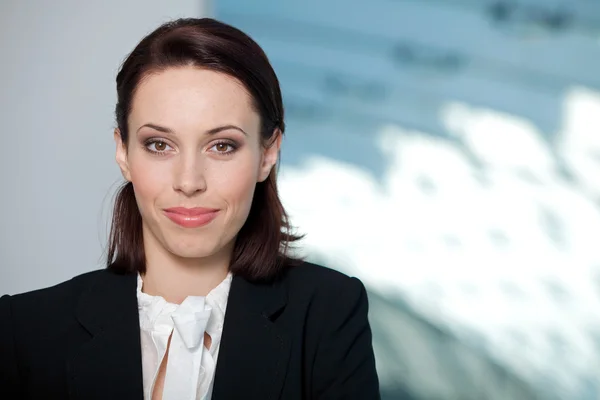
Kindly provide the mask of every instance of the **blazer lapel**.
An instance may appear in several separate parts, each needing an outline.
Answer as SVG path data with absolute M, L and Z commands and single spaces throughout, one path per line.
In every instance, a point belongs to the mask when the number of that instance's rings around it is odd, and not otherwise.
M 136 274 L 119 275 L 106 270 L 96 284 L 81 297 L 77 314 L 78 321 L 92 337 L 71 358 L 68 366 L 70 378 L 69 389 L 71 399 L 84 399 L 88 400 L 99 399 L 143 399 L 143 386 L 138 309 L 136 295 Z
M 282 283 L 266 284 L 252 283 L 235 275 L 230 291 L 217 363 L 212 400 L 255 399 L 279 399 L 284 380 L 290 353 L 290 339 L 285 333 L 280 331 L 273 322 L 277 314 L 286 305 L 286 292 Z

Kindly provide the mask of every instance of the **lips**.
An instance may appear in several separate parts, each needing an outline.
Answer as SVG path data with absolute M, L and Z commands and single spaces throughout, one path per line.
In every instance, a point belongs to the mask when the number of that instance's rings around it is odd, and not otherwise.
M 195 228 L 203 226 L 215 219 L 218 214 L 219 210 L 215 209 L 198 207 L 194 208 L 176 207 L 163 210 L 166 216 L 173 222 L 185 228 Z

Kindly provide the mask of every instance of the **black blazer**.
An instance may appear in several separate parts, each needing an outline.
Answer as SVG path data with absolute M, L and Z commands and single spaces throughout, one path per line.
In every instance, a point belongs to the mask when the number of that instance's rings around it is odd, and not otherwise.
M 213 400 L 246 399 L 354 399 L 361 400 L 380 399 L 372 345 L 372 336 L 367 317 L 368 303 L 364 285 L 358 280 L 326 268 L 307 263 L 288 269 L 281 280 L 268 284 L 252 283 L 238 276 L 233 279 L 227 307 L 213 390 Z M 108 270 L 100 270 L 81 275 L 56 286 L 23 294 L 0 297 L 0 399 L 111 399 L 143 399 L 143 392 L 139 324 L 136 294 L 137 274 L 119 275 Z

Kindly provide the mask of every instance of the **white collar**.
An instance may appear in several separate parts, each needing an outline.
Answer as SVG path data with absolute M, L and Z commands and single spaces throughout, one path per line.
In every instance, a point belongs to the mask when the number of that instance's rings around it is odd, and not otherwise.
M 231 271 L 226 277 L 218 286 L 211 290 L 207 296 L 189 296 L 180 304 L 169 303 L 161 296 L 155 296 L 142 292 L 143 280 L 140 274 L 138 274 L 137 283 L 137 292 L 138 308 L 140 316 L 140 320 L 143 329 L 152 330 L 156 328 L 157 320 L 161 315 L 171 314 L 176 311 L 180 318 L 187 314 L 186 320 L 197 319 L 201 316 L 193 313 L 201 313 L 207 308 L 211 310 L 210 317 L 207 322 L 206 331 L 211 337 L 220 337 L 222 330 L 232 279 Z

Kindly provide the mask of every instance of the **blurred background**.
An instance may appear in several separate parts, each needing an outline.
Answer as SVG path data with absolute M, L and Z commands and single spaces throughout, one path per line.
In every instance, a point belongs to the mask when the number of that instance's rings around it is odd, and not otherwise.
M 309 259 L 361 278 L 369 290 L 371 321 L 383 399 L 555 399 L 600 400 L 600 2 L 593 0 L 257 0 L 106 1 L 102 2 L 5 0 L 0 3 L 0 109 L 5 147 L 1 159 L 0 293 L 15 293 L 54 284 L 86 271 L 101 267 L 112 195 L 120 177 L 113 159 L 114 78 L 119 64 L 141 37 L 168 19 L 180 16 L 212 16 L 246 31 L 266 50 L 281 80 L 287 113 L 287 133 L 283 147 L 280 186 L 283 199 L 299 232 L 307 234 L 300 251 Z

